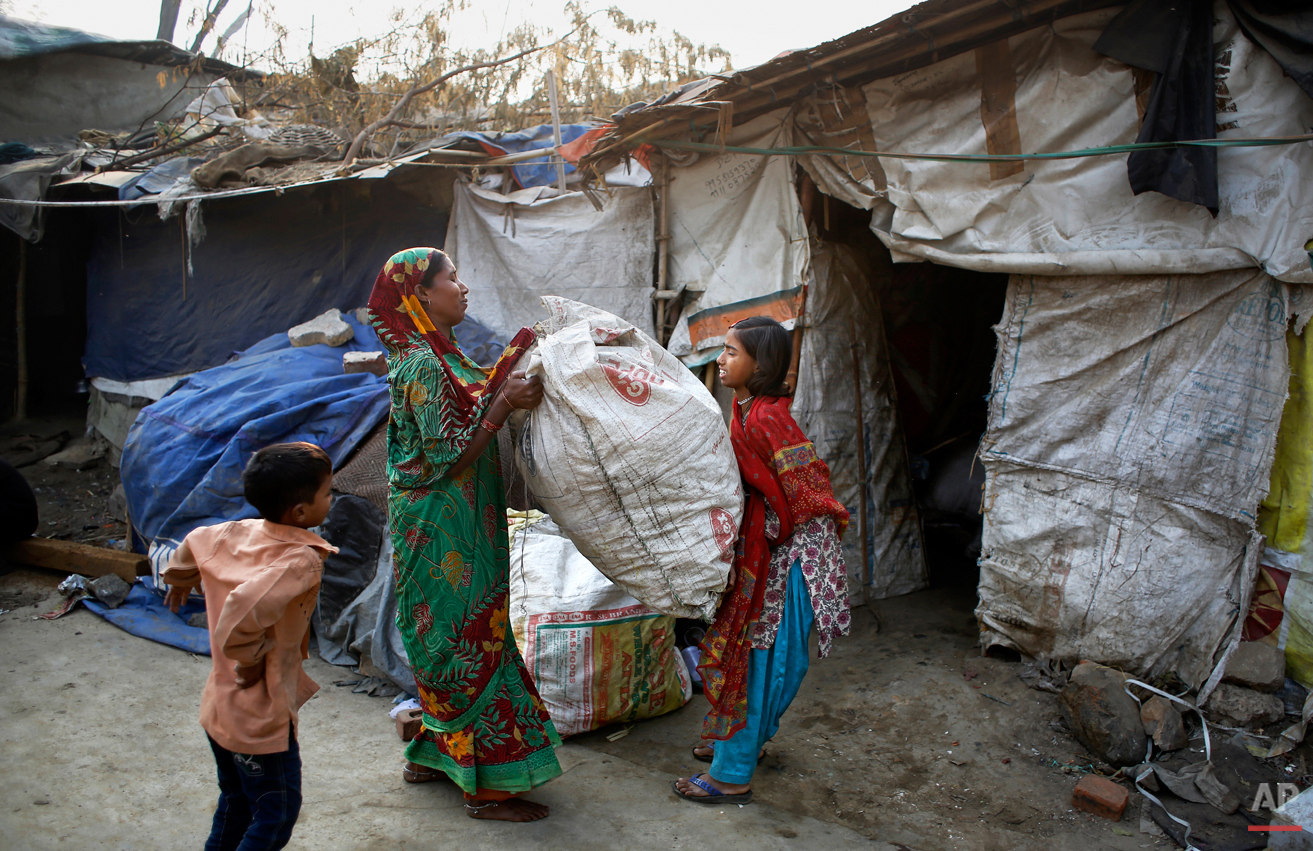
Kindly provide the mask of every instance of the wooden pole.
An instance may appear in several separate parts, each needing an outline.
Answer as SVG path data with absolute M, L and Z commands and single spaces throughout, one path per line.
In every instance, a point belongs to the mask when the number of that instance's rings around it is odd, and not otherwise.
M 554 70 L 548 68 L 546 75 L 554 138 L 554 144 L 557 151 L 554 155 L 557 175 L 557 188 L 563 195 L 566 191 L 566 181 L 564 160 L 559 151 L 562 145 L 561 127 L 556 79 Z
M 796 390 L 800 364 L 803 328 L 805 320 L 806 302 L 808 287 L 804 281 L 802 292 L 802 299 L 792 333 L 792 347 L 790 365 L 785 381 L 790 391 Z M 815 193 L 815 183 L 805 170 L 801 177 L 799 188 L 799 201 L 804 224 L 804 231 L 809 234 Z
M 862 574 L 865 583 L 869 583 L 873 568 L 870 563 L 867 521 L 868 510 L 867 483 L 868 473 L 865 446 L 865 428 L 863 408 L 863 387 L 859 346 L 854 318 L 850 314 L 849 318 L 855 397 L 855 410 L 857 425 L 857 449 L 859 480 L 859 532 L 861 539 Z
M 657 247 L 658 253 L 658 264 L 655 296 L 657 300 L 657 321 L 656 334 L 658 342 L 662 345 L 666 345 L 665 330 L 668 295 L 668 279 L 669 217 L 669 190 L 671 182 L 671 167 L 668 158 L 657 152 L 659 205 Z
M 29 377 L 27 346 L 26 309 L 25 303 L 27 252 L 27 240 L 19 237 L 19 261 L 16 292 L 16 338 L 17 350 L 16 354 L 17 376 L 16 405 L 15 416 L 19 421 L 27 418 L 27 404 Z

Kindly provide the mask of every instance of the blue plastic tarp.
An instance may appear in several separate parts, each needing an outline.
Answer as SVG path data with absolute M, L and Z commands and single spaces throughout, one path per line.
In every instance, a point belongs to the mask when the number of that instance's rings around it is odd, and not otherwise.
M 131 634 L 185 650 L 200 655 L 211 655 L 208 628 L 188 626 L 188 620 L 193 614 L 205 611 L 204 602 L 195 595 L 175 614 L 166 607 L 162 596 L 155 591 L 151 580 L 147 578 L 133 585 L 125 601 L 118 608 L 110 609 L 94 599 L 87 599 L 83 603 L 90 611 Z
M 516 132 L 496 133 L 458 132 L 445 138 L 452 139 L 470 139 L 476 141 L 491 153 L 513 154 L 540 148 L 551 148 L 555 145 L 552 125 L 541 125 Z M 512 165 L 511 169 L 514 177 L 521 187 L 551 186 L 556 184 L 556 167 L 545 155 L 544 157 Z M 593 129 L 597 125 L 583 124 L 571 124 L 561 126 L 562 144 L 568 144 Z M 567 175 L 576 172 L 575 166 L 567 162 L 564 167 Z
M 317 345 L 293 349 L 285 332 L 270 337 L 243 352 L 229 363 L 184 378 L 164 398 L 142 410 L 128 434 L 122 458 L 121 475 L 135 532 L 148 543 L 172 549 L 193 529 L 223 521 L 259 516 L 244 500 L 241 475 L 250 456 L 265 445 L 291 441 L 310 441 L 325 449 L 336 468 L 387 413 L 389 403 L 386 379 L 367 373 L 343 374 L 342 356 L 347 351 L 376 351 L 382 349 L 372 329 L 344 315 L 355 331 L 355 339 L 344 346 Z
M 206 162 L 204 157 L 181 156 L 166 161 L 139 175 L 121 186 L 118 191 L 120 200 L 134 200 L 145 196 L 158 194 L 169 188 L 179 179 Z
M 188 243 L 182 216 L 161 222 L 150 204 L 127 212 L 100 210 L 91 214 L 91 252 L 87 262 L 87 332 L 83 364 L 87 375 L 127 382 L 182 374 L 217 366 L 266 337 L 316 317 L 332 306 L 345 311 L 365 305 L 378 272 L 392 254 L 414 246 L 442 247 L 448 223 L 448 212 L 415 199 L 387 180 L 350 180 L 294 191 L 233 197 L 201 204 L 205 238 L 195 246 Z

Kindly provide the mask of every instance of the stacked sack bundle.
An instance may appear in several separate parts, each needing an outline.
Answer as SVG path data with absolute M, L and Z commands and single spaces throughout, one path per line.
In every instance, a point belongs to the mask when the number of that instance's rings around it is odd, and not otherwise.
M 609 313 L 559 297 L 542 298 L 550 317 L 538 325 L 539 338 L 524 360 L 528 374 L 542 377 L 545 399 L 540 407 L 512 418 L 517 463 L 535 498 L 592 564 L 634 598 L 655 611 L 678 617 L 713 619 L 728 576 L 742 512 L 743 496 L 737 464 L 720 408 L 701 382 L 680 362 L 629 323 Z

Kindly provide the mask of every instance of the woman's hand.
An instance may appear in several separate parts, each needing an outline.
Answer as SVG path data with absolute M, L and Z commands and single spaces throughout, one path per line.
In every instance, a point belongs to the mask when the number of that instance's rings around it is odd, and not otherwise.
M 504 385 L 502 391 L 508 402 L 515 408 L 526 410 L 532 410 L 540 405 L 543 397 L 543 389 L 541 379 L 537 376 L 527 377 L 524 371 L 518 370 L 512 373 Z

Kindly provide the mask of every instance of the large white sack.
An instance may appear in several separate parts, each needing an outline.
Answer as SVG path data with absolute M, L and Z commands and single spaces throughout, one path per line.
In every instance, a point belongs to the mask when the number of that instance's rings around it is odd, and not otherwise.
M 675 645 L 675 619 L 646 608 L 596 570 L 551 520 L 544 519 L 514 533 L 510 551 L 510 619 L 516 642 L 558 732 L 566 737 L 616 723 L 628 723 L 674 711 L 692 699 L 692 687 L 687 668 Z
M 673 356 L 627 322 L 604 311 L 559 297 L 542 297 L 550 317 L 538 325 L 539 339 L 526 358 L 527 372 L 544 380 L 544 401 L 540 407 L 513 420 L 517 462 L 535 498 L 593 565 L 643 604 L 663 614 L 712 620 L 725 585 L 742 514 L 742 490 L 737 464 L 719 406 L 699 380 Z

